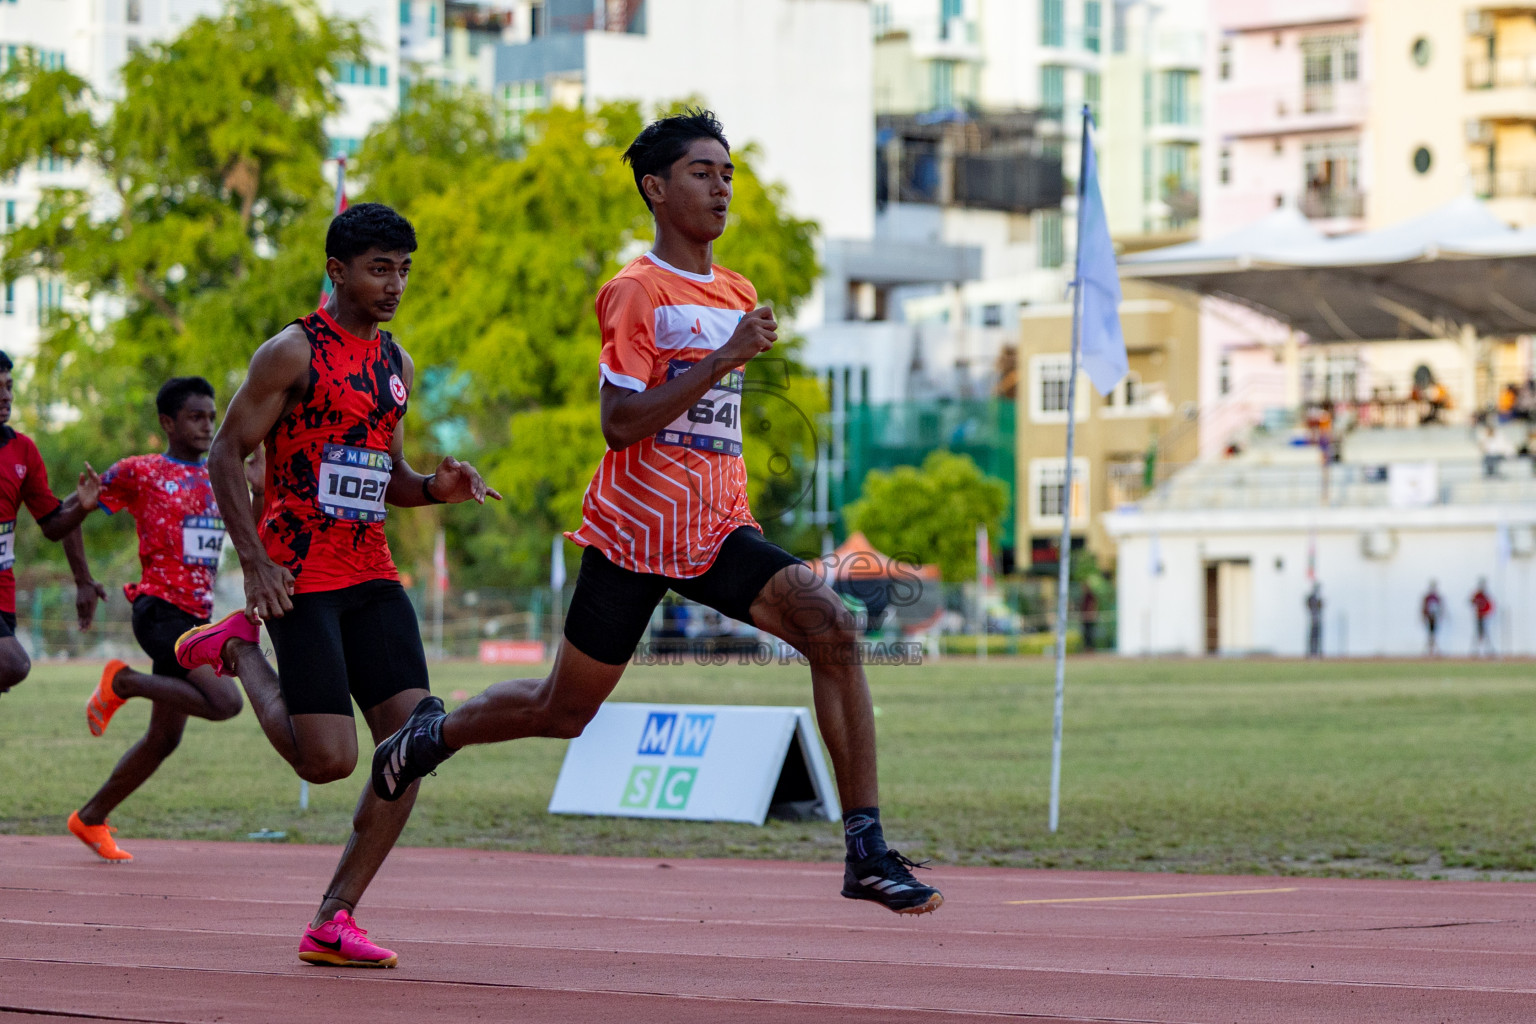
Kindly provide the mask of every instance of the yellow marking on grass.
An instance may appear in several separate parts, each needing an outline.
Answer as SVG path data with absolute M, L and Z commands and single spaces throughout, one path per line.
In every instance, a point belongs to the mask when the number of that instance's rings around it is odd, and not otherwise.
M 1005 905 L 1027 905 L 1096 902 L 1151 900 L 1274 893 L 1297 891 L 1298 887 L 1216 891 L 1203 891 L 1117 896 L 1085 897 L 1007 901 Z

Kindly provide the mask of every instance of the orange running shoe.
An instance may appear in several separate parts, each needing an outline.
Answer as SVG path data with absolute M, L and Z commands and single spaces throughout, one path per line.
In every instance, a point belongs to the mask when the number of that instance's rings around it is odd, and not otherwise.
M 86 703 L 86 714 L 89 728 L 92 735 L 98 737 L 104 734 L 114 713 L 125 703 L 126 699 L 117 695 L 113 688 L 113 682 L 118 673 L 129 667 L 124 661 L 113 659 L 107 663 L 99 683 Z
M 95 851 L 101 858 L 110 862 L 126 862 L 134 860 L 132 855 L 118 847 L 111 835 L 117 830 L 104 823 L 97 826 L 84 825 L 76 811 L 71 814 L 68 820 L 68 829 L 84 843 Z

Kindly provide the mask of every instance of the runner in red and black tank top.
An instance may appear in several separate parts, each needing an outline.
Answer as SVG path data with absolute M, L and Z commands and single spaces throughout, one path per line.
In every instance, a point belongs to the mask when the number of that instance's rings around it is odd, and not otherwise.
M 404 456 L 404 415 L 415 368 L 408 354 L 378 325 L 393 319 L 407 282 L 416 242 L 412 225 L 385 205 L 364 202 L 335 217 L 326 237 L 326 273 L 335 290 L 323 309 L 293 322 L 258 348 L 209 455 L 209 477 L 244 572 L 245 611 L 184 634 L 175 647 L 182 666 L 207 665 L 238 676 L 269 741 L 306 782 L 336 781 L 352 773 L 358 753 L 354 701 L 378 743 L 423 707 L 442 709 L 442 701 L 432 697 L 417 615 L 398 578 L 384 534 L 385 503 L 398 507 L 499 498 L 472 467 L 448 456 L 426 477 L 411 468 Z M 367 939 L 350 916 L 404 826 L 410 803 L 384 805 L 369 791 L 359 806 L 352 835 L 318 909 L 301 937 L 299 957 L 307 962 L 351 966 L 394 966 L 395 954 Z M 252 504 L 241 490 L 241 465 L 260 446 L 267 454 L 266 488 L 259 525 L 247 519 Z M 276 674 L 257 643 L 264 619 L 278 660 Z
M 269 557 L 293 573 L 296 594 L 332 590 L 375 579 L 399 579 L 383 529 L 383 486 L 391 467 L 390 444 L 406 409 L 408 394 L 403 379 L 403 353 L 388 332 L 380 330 L 372 340 L 360 338 L 341 328 L 323 308 L 295 322 L 308 339 L 311 351 L 308 387 L 303 396 L 266 437 L 267 486 L 260 533 Z M 321 493 L 320 479 L 330 465 L 372 463 L 375 472 L 369 477 L 328 474 L 326 493 Z M 367 501 L 370 487 L 377 487 L 377 502 Z

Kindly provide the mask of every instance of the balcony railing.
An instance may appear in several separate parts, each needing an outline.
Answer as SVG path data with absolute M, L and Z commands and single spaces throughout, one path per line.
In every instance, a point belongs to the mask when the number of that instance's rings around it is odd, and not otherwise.
M 1466 86 L 1470 89 L 1487 89 L 1531 86 L 1536 84 L 1536 54 L 1510 55 L 1493 58 L 1482 57 L 1469 59 L 1466 64 Z
M 1158 106 L 1156 125 L 1166 127 L 1200 127 L 1202 123 L 1201 106 L 1196 103 L 1185 102 L 1181 104 L 1162 103 Z
M 1358 218 L 1364 215 L 1364 193 L 1357 190 L 1339 189 L 1308 189 L 1301 198 L 1300 209 L 1305 216 L 1315 219 L 1344 218 Z
M 1536 199 L 1536 166 L 1499 168 L 1473 172 L 1472 178 L 1474 191 L 1479 198 L 1486 199 L 1523 197 Z
M 1336 90 L 1333 83 L 1308 84 L 1303 87 L 1302 113 L 1332 113 L 1336 108 Z

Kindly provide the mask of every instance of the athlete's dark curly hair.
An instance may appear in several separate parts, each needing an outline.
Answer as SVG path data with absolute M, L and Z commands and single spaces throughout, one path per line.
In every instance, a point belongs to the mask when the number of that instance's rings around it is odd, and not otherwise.
M 157 412 L 161 415 L 173 418 L 177 416 L 188 398 L 193 395 L 201 395 L 211 398 L 215 398 L 215 390 L 208 380 L 199 376 L 187 376 L 185 377 L 174 377 L 166 381 L 159 390 L 156 397 Z
M 631 165 L 636 185 L 649 209 L 653 206 L 645 194 L 642 182 L 646 174 L 666 178 L 672 165 L 686 153 L 691 142 L 704 138 L 714 138 L 730 153 L 730 146 L 722 127 L 711 110 L 687 108 L 680 114 L 663 118 L 648 125 L 636 138 L 624 153 L 623 158 Z
M 378 203 L 363 203 L 350 207 L 334 218 L 330 224 L 326 239 L 326 255 L 345 262 L 375 247 L 387 252 L 414 252 L 417 247 L 416 235 L 410 222 L 388 206 Z

